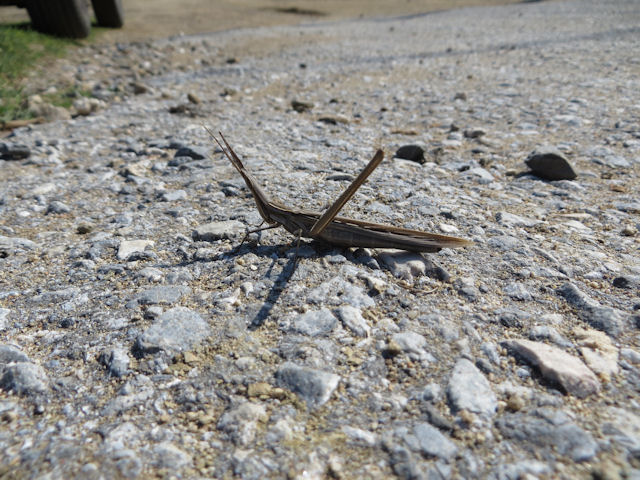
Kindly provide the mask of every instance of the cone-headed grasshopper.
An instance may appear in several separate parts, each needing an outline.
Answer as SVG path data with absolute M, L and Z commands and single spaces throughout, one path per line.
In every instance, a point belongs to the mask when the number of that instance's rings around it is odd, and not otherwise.
M 383 158 L 383 150 L 378 150 L 373 158 L 360 174 L 326 212 L 322 215 L 316 212 L 290 208 L 269 199 L 256 180 L 246 169 L 223 135 L 219 133 L 226 147 L 209 131 L 228 159 L 243 178 L 255 201 L 260 215 L 269 226 L 255 231 L 282 226 L 294 236 L 314 239 L 328 244 L 343 247 L 390 248 L 418 252 L 436 252 L 443 248 L 454 248 L 469 245 L 471 241 L 460 238 L 373 223 L 337 216 L 338 212 L 381 162 Z

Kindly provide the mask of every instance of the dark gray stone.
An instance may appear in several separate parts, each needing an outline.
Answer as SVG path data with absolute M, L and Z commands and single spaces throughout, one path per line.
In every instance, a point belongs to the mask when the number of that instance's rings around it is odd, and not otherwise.
M 556 452 L 561 455 L 570 457 L 574 461 L 579 462 L 591 460 L 597 453 L 599 448 L 597 443 L 590 434 L 571 421 L 569 417 L 563 412 L 550 409 L 539 409 L 530 414 L 515 413 L 511 414 L 507 413 L 501 416 L 496 422 L 497 427 L 505 438 L 515 439 L 527 446 L 532 453 L 539 454 L 541 449 L 548 458 Z
M 276 373 L 276 378 L 280 386 L 288 389 L 297 394 L 312 408 L 320 406 L 327 402 L 333 392 L 337 387 L 340 380 L 340 376 L 327 372 L 309 368 L 301 367 L 290 362 L 287 362 L 280 367 Z
M 408 160 L 422 164 L 425 164 L 424 149 L 417 145 L 404 145 L 399 148 L 396 152 L 394 156 L 396 158 Z
M 209 325 L 198 313 L 183 307 L 176 307 L 162 314 L 147 330 L 138 337 L 135 347 L 142 353 L 155 353 L 161 351 L 171 354 L 189 350 L 209 336 L 211 332 Z
M 4 142 L 0 142 L 0 159 L 5 160 L 20 160 L 28 158 L 31 154 L 30 148 L 25 145 L 21 144 L 10 143 Z
M 181 157 L 189 157 L 195 160 L 201 160 L 207 158 L 207 153 L 206 149 L 200 147 L 190 146 L 182 146 L 174 153 L 174 158 Z
M 581 319 L 593 327 L 600 330 L 605 331 L 608 335 L 616 336 L 620 333 L 623 327 L 623 320 L 622 313 L 615 308 L 603 306 L 583 292 L 578 289 L 574 284 L 567 282 L 557 289 L 557 293 L 563 297 L 570 304 L 576 308 Z
M 525 161 L 525 162 L 537 176 L 549 180 L 574 180 L 577 176 L 569 162 L 557 151 L 547 149 L 533 152 Z

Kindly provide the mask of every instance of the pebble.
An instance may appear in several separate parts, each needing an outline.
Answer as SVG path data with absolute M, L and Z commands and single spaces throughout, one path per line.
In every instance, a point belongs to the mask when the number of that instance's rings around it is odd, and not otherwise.
M 612 336 L 616 336 L 621 332 L 623 325 L 623 318 L 621 312 L 611 307 L 603 306 L 583 292 L 575 285 L 567 282 L 557 289 L 558 294 L 564 297 L 566 301 L 577 309 L 580 317 L 587 323 L 597 329 L 602 330 Z
M 543 377 L 558 384 L 569 394 L 582 398 L 598 392 L 600 388 L 600 383 L 594 374 L 580 359 L 557 348 L 540 342 L 535 342 L 528 340 L 511 340 L 503 342 L 505 346 L 515 354 L 523 358 L 537 368 Z
M 175 307 L 161 314 L 156 321 L 137 338 L 136 345 L 137 350 L 145 354 L 152 354 L 160 351 L 174 355 L 181 352 L 190 350 L 208 337 L 211 333 L 210 326 L 198 313 L 183 307 Z
M 27 355 L 20 350 L 16 347 L 12 345 L 0 345 L 0 367 L 4 366 L 11 363 L 26 362 L 30 361 Z
M 494 393 L 488 380 L 472 362 L 465 358 L 461 358 L 456 362 L 447 386 L 447 396 L 454 412 L 459 412 L 465 410 L 487 418 L 493 417 L 496 412 L 498 404 L 496 395 Z
M 428 260 L 419 254 L 410 252 L 398 251 L 381 251 L 378 256 L 381 263 L 387 267 L 392 274 L 396 277 L 412 283 L 417 278 L 424 275 L 429 271 L 435 270 L 435 266 Z
M 135 296 L 132 306 L 143 305 L 170 305 L 176 303 L 183 297 L 191 293 L 191 288 L 183 285 L 170 285 L 166 286 L 159 286 L 148 289 Z
M 0 378 L 0 388 L 9 393 L 32 396 L 36 394 L 47 392 L 49 380 L 45 370 L 41 367 L 32 363 L 26 362 L 13 362 L 2 367 L 2 375 Z
M 268 418 L 265 407 L 263 405 L 251 402 L 246 402 L 234 407 L 223 413 L 217 423 L 217 428 L 229 435 L 234 444 L 245 447 L 250 445 L 254 440 L 257 432 L 258 424 L 266 422 Z
M 9 327 L 10 322 L 9 321 L 9 316 L 12 310 L 4 308 L 0 308 L 0 330 L 3 330 Z
M 450 460 L 457 454 L 458 448 L 455 443 L 444 435 L 436 428 L 427 423 L 417 423 L 411 432 L 404 435 L 405 442 L 414 450 L 428 457 L 436 457 L 445 460 Z
M 415 162 L 421 164 L 425 164 L 424 149 L 417 145 L 405 145 L 398 148 L 394 156 L 396 158 L 403 159 Z
M 194 160 L 201 160 L 207 158 L 207 153 L 206 149 L 200 147 L 190 146 L 180 146 L 176 151 L 173 158 L 188 157 Z
M 116 256 L 118 260 L 125 260 L 132 254 L 140 252 L 144 252 L 148 247 L 152 247 L 156 243 L 151 240 L 122 240 L 119 245 L 117 254 Z
M 199 241 L 214 242 L 221 239 L 230 239 L 235 237 L 245 231 L 245 226 L 241 222 L 234 220 L 228 220 L 230 221 L 213 222 L 197 226 L 192 235 L 193 241 Z
M 328 401 L 340 382 L 340 376 L 331 373 L 319 370 L 302 367 L 286 361 L 277 371 L 276 375 L 279 385 L 299 395 L 307 404 L 311 408 L 315 408 L 324 404 Z
M 317 336 L 328 336 L 338 323 L 336 318 L 329 309 L 323 308 L 324 309 L 314 311 L 312 310 L 297 316 L 292 323 L 292 331 L 302 334 L 314 337 Z
M 561 455 L 567 455 L 572 461 L 579 462 L 588 461 L 595 457 L 599 450 L 598 444 L 590 434 L 571 421 L 569 417 L 563 412 L 547 408 L 533 410 L 532 414 L 522 413 L 516 413 L 506 414 L 496 421 L 497 426 L 503 436 L 509 439 L 518 439 L 526 445 L 532 454 L 551 456 L 554 451 Z
M 0 160 L 22 160 L 27 158 L 31 155 L 31 151 L 29 147 L 25 145 L 5 142 L 0 142 Z
M 365 318 L 363 317 L 360 309 L 349 305 L 345 305 L 336 309 L 335 312 L 345 328 L 349 329 L 353 334 L 359 337 L 369 337 L 371 333 L 371 329 Z
M 425 337 L 415 332 L 409 331 L 394 334 L 392 337 L 390 342 L 395 350 L 406 354 L 410 359 L 420 361 L 426 363 L 435 361 L 434 357 L 426 351 L 428 344 Z
M 535 175 L 547 180 L 574 180 L 577 175 L 571 165 L 561 153 L 552 149 L 539 149 L 528 156 L 525 162 Z

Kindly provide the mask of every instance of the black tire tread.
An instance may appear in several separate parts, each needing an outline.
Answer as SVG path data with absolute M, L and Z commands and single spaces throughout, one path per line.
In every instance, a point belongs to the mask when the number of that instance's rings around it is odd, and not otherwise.
M 84 38 L 88 36 L 91 28 L 88 7 L 84 4 L 85 0 L 61 0 L 57 2 L 53 2 L 50 0 L 29 0 L 26 5 L 29 14 L 34 28 L 39 31 L 55 35 L 76 38 Z
M 95 14 L 98 25 L 110 28 L 121 28 L 124 23 L 124 18 L 122 4 L 122 0 L 91 0 L 93 9 Z

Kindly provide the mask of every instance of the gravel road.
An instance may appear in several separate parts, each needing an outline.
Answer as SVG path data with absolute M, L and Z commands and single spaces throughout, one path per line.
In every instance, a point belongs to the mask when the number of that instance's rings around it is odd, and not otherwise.
M 85 47 L 74 60 L 51 66 L 60 77 L 93 92 L 90 98 L 77 98 L 71 112 L 52 109 L 40 98 L 30 98 L 33 108 L 57 121 L 20 128 L 0 142 L 0 478 L 391 478 L 640 478 L 640 197 L 637 190 L 640 171 L 640 8 L 637 1 L 602 2 L 586 0 L 465 9 L 417 16 L 247 29 L 158 41 Z M 380 146 L 388 156 L 345 208 L 344 216 L 472 239 L 470 247 L 423 255 L 388 250 L 342 249 L 303 241 L 295 268 L 295 238 L 281 229 L 254 234 L 238 249 L 245 230 L 260 225 L 260 216 L 244 183 L 202 127 L 222 131 L 267 192 L 286 205 L 322 211 L 338 196 Z M 424 163 L 392 158 L 400 146 L 421 147 Z

